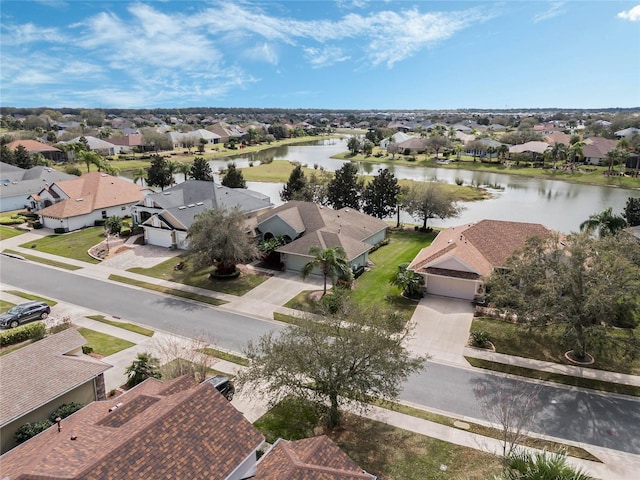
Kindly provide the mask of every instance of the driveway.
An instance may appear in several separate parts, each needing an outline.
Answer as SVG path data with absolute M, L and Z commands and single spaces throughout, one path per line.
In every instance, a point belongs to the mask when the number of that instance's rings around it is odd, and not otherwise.
M 428 354 L 434 360 L 444 363 L 469 366 L 463 356 L 464 347 L 467 343 L 473 316 L 474 308 L 470 302 L 451 298 L 432 295 L 428 295 L 421 300 L 412 317 L 415 328 L 413 336 L 408 342 L 407 346 L 412 353 L 421 355 Z

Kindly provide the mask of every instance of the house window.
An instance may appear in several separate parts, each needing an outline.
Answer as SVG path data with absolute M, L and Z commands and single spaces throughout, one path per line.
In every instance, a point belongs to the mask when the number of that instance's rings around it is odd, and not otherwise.
M 126 206 L 122 206 L 121 209 L 123 211 L 127 210 L 126 209 Z
M 101 213 L 103 219 L 106 219 L 107 217 L 107 211 L 105 210 L 104 209 Z

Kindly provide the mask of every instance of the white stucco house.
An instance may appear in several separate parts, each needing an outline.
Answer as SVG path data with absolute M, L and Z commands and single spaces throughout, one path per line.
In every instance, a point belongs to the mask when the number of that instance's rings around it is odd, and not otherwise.
M 146 244 L 179 249 L 186 249 L 188 228 L 194 223 L 196 215 L 207 210 L 215 208 L 225 208 L 229 210 L 236 208 L 247 214 L 247 217 L 253 217 L 273 207 L 269 197 L 263 194 L 247 189 L 236 189 L 225 187 L 214 182 L 189 180 L 161 192 L 149 195 L 134 205 L 131 210 L 134 223 L 142 226 Z
M 291 201 L 257 217 L 257 231 L 263 240 L 281 236 L 289 243 L 277 249 L 287 271 L 301 272 L 306 264 L 313 258 L 309 253 L 310 246 L 318 246 L 324 248 L 342 247 L 353 270 L 366 266 L 368 261 L 368 253 L 371 247 L 385 239 L 388 225 L 383 221 L 349 208 L 336 210 L 310 202 Z
M 56 182 L 44 188 L 37 194 L 28 198 L 32 202 L 43 226 L 50 229 L 63 228 L 67 231 L 71 231 L 95 225 L 95 221 L 113 216 L 125 217 L 130 215 L 130 208 L 142 199 L 150 190 L 146 187 L 142 187 L 131 182 L 100 172 L 92 172 L 72 179 Z
M 504 267 L 508 258 L 518 250 L 523 248 L 529 238 L 537 236 L 543 237 L 553 234 L 550 230 L 540 224 L 491 220 L 483 220 L 477 223 L 463 225 L 442 230 L 431 245 L 421 250 L 408 267 L 424 277 L 426 293 L 468 300 L 476 300 L 483 299 L 485 294 L 485 281 L 495 268 Z

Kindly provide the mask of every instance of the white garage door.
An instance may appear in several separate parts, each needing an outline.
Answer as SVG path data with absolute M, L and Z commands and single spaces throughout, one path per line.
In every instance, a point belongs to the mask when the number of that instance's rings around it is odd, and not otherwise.
M 464 299 L 473 300 L 475 295 L 475 282 L 471 281 L 448 277 L 429 275 L 427 279 L 427 293 L 444 296 Z
M 147 243 L 153 245 L 170 248 L 171 244 L 171 231 L 167 230 L 156 229 L 150 228 L 146 228 L 147 236 Z

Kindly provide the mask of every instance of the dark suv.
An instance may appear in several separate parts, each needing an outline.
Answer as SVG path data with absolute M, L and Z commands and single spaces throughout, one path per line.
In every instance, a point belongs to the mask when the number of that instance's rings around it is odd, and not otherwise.
M 0 315 L 0 328 L 15 328 L 21 324 L 40 319 L 45 320 L 50 312 L 50 308 L 47 303 L 39 301 L 32 301 L 15 306 L 8 310 L 7 312 Z
M 214 386 L 226 399 L 230 401 L 233 399 L 235 392 L 235 388 L 233 383 L 228 377 L 221 375 L 217 375 L 205 381 Z

